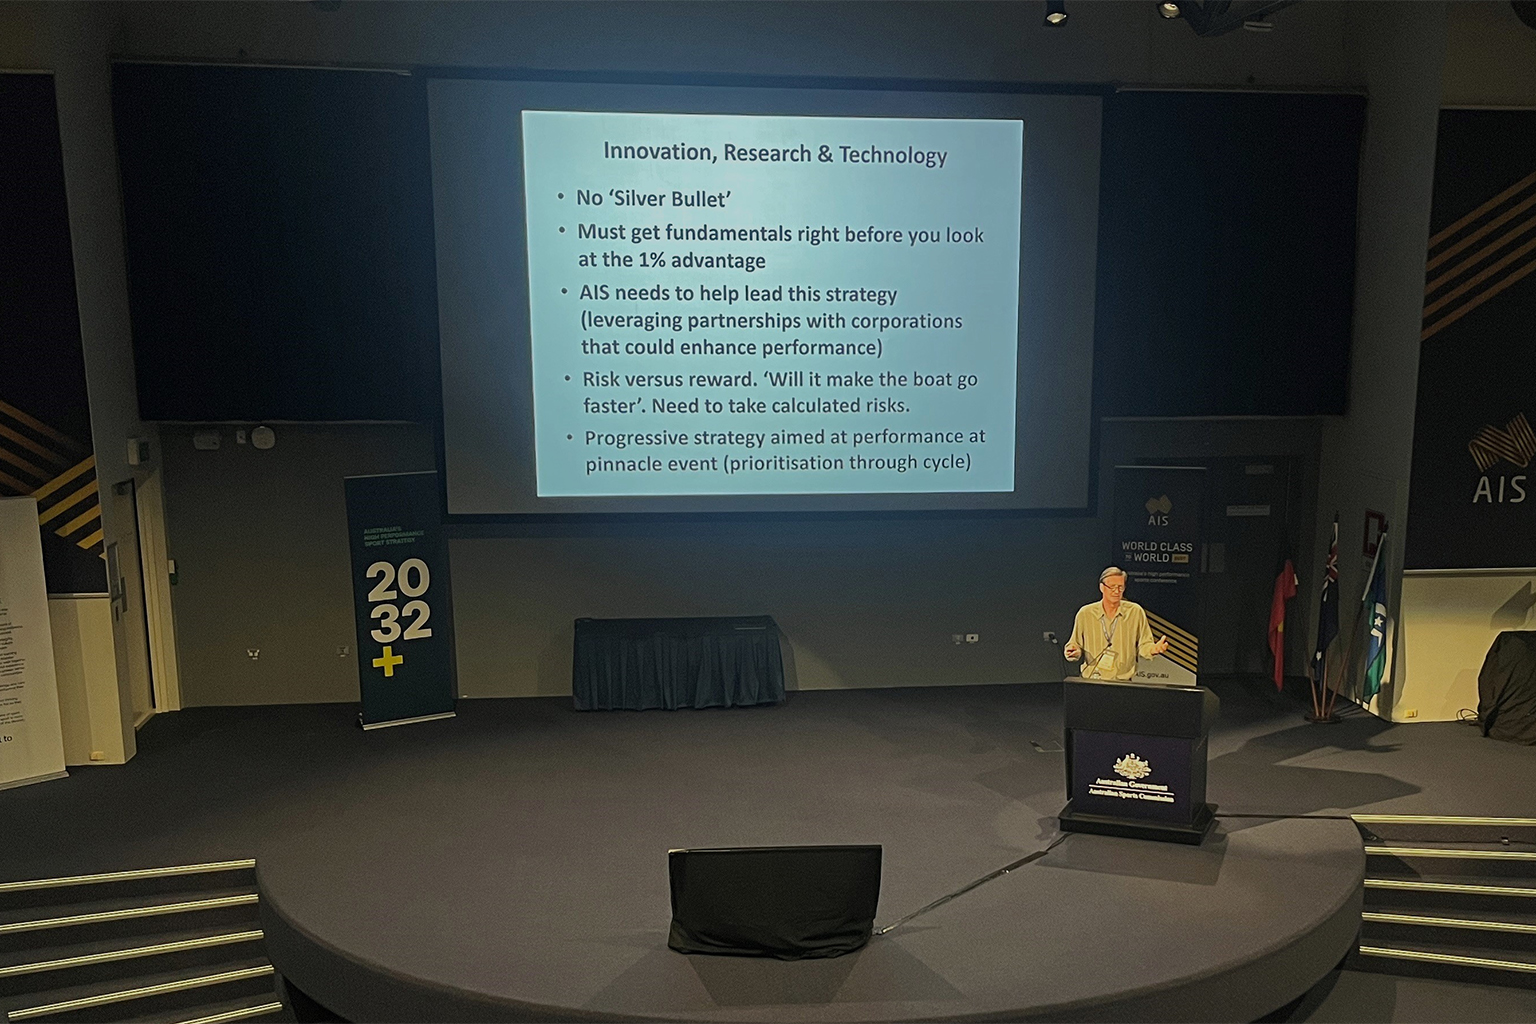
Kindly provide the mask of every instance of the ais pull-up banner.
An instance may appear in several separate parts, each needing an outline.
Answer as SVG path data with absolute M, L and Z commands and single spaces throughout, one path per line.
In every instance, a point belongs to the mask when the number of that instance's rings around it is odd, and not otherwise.
M 1168 636 L 1169 648 L 1164 654 L 1139 662 L 1135 680 L 1168 685 L 1193 685 L 1197 684 L 1200 595 L 1200 555 L 1206 470 L 1196 467 L 1117 466 L 1114 474 L 1114 529 L 1110 562 L 1128 571 L 1126 599 L 1142 605 L 1156 637 Z
M 358 661 L 361 683 L 361 723 L 365 729 L 443 718 L 454 715 L 456 689 L 447 543 L 442 528 L 437 472 L 348 477 L 345 483 L 356 616 Z

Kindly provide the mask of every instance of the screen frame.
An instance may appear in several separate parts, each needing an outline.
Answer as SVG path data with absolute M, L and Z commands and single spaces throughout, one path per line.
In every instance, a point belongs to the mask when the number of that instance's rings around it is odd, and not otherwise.
M 449 504 L 445 421 L 442 386 L 439 380 L 433 430 L 443 518 L 453 537 L 498 536 L 497 525 L 551 526 L 554 533 L 565 533 L 563 527 L 590 524 L 861 521 L 1091 518 L 1097 515 L 1100 486 L 1100 419 L 1097 388 L 1090 383 L 1086 399 L 1088 408 L 1087 462 L 1083 505 L 1048 507 L 947 507 L 747 508 L 562 509 L 489 512 L 451 512 Z M 434 80 L 565 84 L 595 86 L 640 86 L 954 94 L 1072 96 L 1108 100 L 1118 87 L 1100 83 L 1029 83 L 1008 81 L 691 73 L 561 71 L 537 69 L 499 69 L 425 65 L 413 67 L 411 72 L 425 95 Z M 900 498 L 976 497 L 969 492 L 931 492 L 927 494 L 896 494 Z M 1099 227 L 1095 216 L 1094 269 L 1097 276 Z M 1090 341 L 1090 362 L 1097 354 L 1097 325 Z M 883 497 L 885 494 L 836 496 L 840 500 Z M 792 501 L 805 495 L 772 495 L 767 498 Z M 1104 177 L 1100 169 L 1096 201 L 1101 201 Z M 631 498 L 624 501 L 670 501 L 666 498 Z M 515 244 L 523 246 L 526 261 L 526 237 L 520 234 Z M 441 334 L 435 333 L 440 366 Z M 1102 151 L 1102 113 L 1097 141 Z M 1026 170 L 1027 174 L 1028 127 L 1026 122 Z M 742 500 L 742 496 L 726 496 L 727 501 Z

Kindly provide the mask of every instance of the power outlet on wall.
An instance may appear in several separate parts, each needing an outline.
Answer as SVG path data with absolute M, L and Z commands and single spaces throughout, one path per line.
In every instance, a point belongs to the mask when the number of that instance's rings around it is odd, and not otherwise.
M 969 644 L 979 643 L 980 637 L 979 633 L 967 633 L 965 636 L 965 642 Z
M 336 648 L 336 655 L 339 657 L 347 657 L 349 653 L 349 645 L 338 645 Z

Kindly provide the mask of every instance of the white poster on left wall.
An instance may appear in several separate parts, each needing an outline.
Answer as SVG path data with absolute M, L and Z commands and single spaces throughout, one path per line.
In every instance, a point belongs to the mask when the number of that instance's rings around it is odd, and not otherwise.
M 36 500 L 30 497 L 0 498 L 0 789 L 66 776 L 62 732 Z

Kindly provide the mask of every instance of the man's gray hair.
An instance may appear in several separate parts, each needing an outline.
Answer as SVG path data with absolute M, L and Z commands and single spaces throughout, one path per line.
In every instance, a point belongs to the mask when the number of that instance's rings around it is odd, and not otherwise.
M 1105 582 L 1109 577 L 1114 576 L 1128 577 L 1126 571 L 1117 566 L 1112 565 L 1104 569 L 1100 574 L 1099 581 L 1101 583 Z

